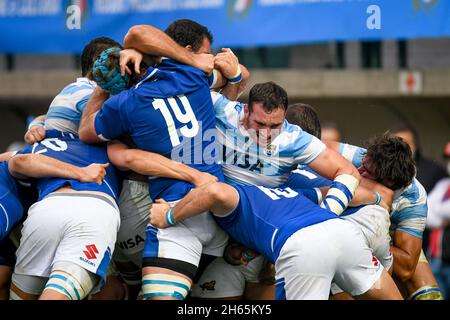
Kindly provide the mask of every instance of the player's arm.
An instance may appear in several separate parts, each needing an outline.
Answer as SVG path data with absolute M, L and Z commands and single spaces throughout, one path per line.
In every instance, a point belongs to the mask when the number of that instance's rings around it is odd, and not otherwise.
M 363 186 L 359 185 L 359 186 L 356 190 L 354 195 L 348 205 L 350 207 L 355 207 L 363 205 L 378 205 L 389 211 L 392 205 L 393 195 L 393 191 L 389 190 L 390 189 L 385 190 L 386 194 L 384 197 L 379 193 Z M 326 187 L 327 188 L 320 188 L 321 193 L 323 198 L 325 198 L 330 188 Z
M 1 154 L 0 155 L 0 162 L 8 161 L 14 154 L 14 152 L 10 151 L 9 152 L 5 152 Z
M 216 182 L 192 190 L 179 202 L 172 209 L 167 202 L 162 199 L 157 199 L 150 210 L 150 223 L 159 228 L 165 228 L 178 222 L 206 211 L 210 211 L 215 215 L 219 217 L 227 216 L 238 206 L 239 200 L 239 194 L 235 188 L 223 183 Z
M 217 178 L 210 174 L 199 171 L 179 162 L 174 161 L 158 154 L 136 149 L 131 149 L 126 145 L 118 141 L 113 141 L 108 144 L 108 156 L 110 160 L 117 168 L 128 169 L 145 176 L 154 176 L 165 177 L 190 182 L 196 186 L 200 186 L 212 182 L 216 182 Z
M 98 112 L 101 108 L 110 95 L 107 91 L 97 86 L 93 92 L 84 110 L 83 111 L 78 131 L 80 140 L 86 143 L 91 143 L 89 144 L 104 142 L 97 133 L 95 126 L 95 120 Z
M 45 125 L 45 119 L 46 115 L 41 115 L 37 117 L 29 124 L 28 129 L 24 136 L 24 140 L 30 145 L 41 141 L 46 138 Z
M 325 148 L 313 161 L 308 164 L 308 166 L 322 176 L 329 179 L 333 180 L 331 187 L 321 205 L 322 207 L 326 208 L 339 215 L 344 211 L 353 197 L 361 179 L 361 177 L 357 169 L 348 161 L 335 151 L 328 148 Z
M 235 101 L 239 96 L 245 89 L 248 80 L 250 75 L 248 70 L 243 65 L 239 64 L 238 58 L 235 55 L 229 48 L 223 48 L 221 52 L 217 54 L 214 58 L 214 65 L 215 69 L 219 71 L 218 76 L 221 80 L 221 81 L 226 83 L 222 90 L 221 89 L 221 94 L 231 101 Z
M 406 232 L 402 231 L 395 231 L 393 238 L 393 246 L 391 246 L 391 252 L 394 258 L 393 261 L 393 275 L 398 279 L 403 282 L 407 281 L 412 278 L 418 262 L 422 246 L 422 241 L 421 239 Z
M 185 64 L 191 65 L 199 69 L 204 71 L 208 74 L 212 72 L 214 64 L 212 55 L 208 54 L 196 54 L 181 46 L 161 30 L 150 25 L 136 25 L 129 29 L 123 41 L 123 46 L 125 49 L 132 48 L 146 54 L 157 56 L 162 56 L 170 58 Z M 123 60 L 121 57 L 121 67 L 124 71 L 125 66 L 129 61 Z M 138 62 L 134 61 L 136 70 L 139 70 L 140 61 Z
M 72 179 L 82 182 L 93 182 L 101 184 L 106 174 L 105 168 L 110 164 L 92 164 L 86 167 L 78 167 L 62 161 L 40 154 L 17 154 L 8 161 L 8 168 L 12 176 L 13 176 L 19 179 L 30 178 L 43 178 L 52 177 Z

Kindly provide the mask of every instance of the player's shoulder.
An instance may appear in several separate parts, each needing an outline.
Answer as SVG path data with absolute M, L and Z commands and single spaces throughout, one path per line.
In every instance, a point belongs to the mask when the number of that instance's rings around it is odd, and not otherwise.
M 86 78 L 77 78 L 77 80 L 67 85 L 61 90 L 60 94 L 68 95 L 81 94 L 92 93 L 94 90 L 96 86 L 95 82 L 92 81 Z
M 240 113 L 244 108 L 245 104 L 242 103 L 238 101 L 234 101 L 230 100 L 225 96 L 219 92 L 213 91 L 211 89 L 210 93 L 212 101 L 213 104 L 216 110 L 228 108 L 226 109 L 233 109 L 238 112 Z
M 295 150 L 300 148 L 302 149 L 308 144 L 315 138 L 300 127 L 296 125 L 288 123 L 285 119 L 283 126 L 279 135 L 276 139 L 276 142 L 281 149 L 291 150 Z
M 412 203 L 416 202 L 421 198 L 426 197 L 427 194 L 425 189 L 421 183 L 415 178 L 414 178 L 410 185 L 409 185 L 401 192 L 400 197 L 404 198 L 405 199 Z

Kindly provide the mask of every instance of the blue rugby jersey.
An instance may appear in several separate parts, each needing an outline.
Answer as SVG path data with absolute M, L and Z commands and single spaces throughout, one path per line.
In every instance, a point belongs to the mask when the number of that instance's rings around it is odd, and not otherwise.
M 60 160 L 79 167 L 84 167 L 94 163 L 104 164 L 109 162 L 105 145 L 91 145 L 83 143 L 76 135 L 55 130 L 48 130 L 46 139 L 40 142 L 26 148 L 18 153 L 26 154 L 29 153 L 40 154 Z M 37 180 L 37 186 L 39 193 L 38 200 L 41 200 L 47 195 L 64 186 L 69 186 L 75 190 L 82 191 L 94 191 L 103 192 L 111 196 L 117 201 L 119 194 L 119 181 L 116 170 L 112 164 L 105 169 L 107 173 L 101 185 L 94 183 L 86 183 L 71 179 L 59 178 L 42 178 Z
M 264 255 L 272 264 L 276 261 L 283 246 L 290 236 L 301 229 L 315 224 L 339 217 L 330 211 L 323 209 L 317 205 L 318 200 L 317 193 L 313 190 L 305 190 L 285 188 L 270 189 L 258 186 L 252 186 L 234 185 L 239 194 L 239 203 L 236 209 L 225 217 L 215 217 L 219 225 L 235 240 L 249 248 Z
M 158 153 L 174 160 L 182 162 L 198 170 L 212 174 L 223 180 L 222 170 L 216 159 L 214 137 L 216 133 L 214 111 L 209 89 L 208 80 L 203 71 L 190 66 L 184 65 L 170 59 L 163 59 L 161 63 L 155 67 L 150 67 L 142 80 L 132 88 L 108 99 L 98 113 L 95 120 L 95 129 L 100 138 L 107 140 L 113 139 L 125 134 L 129 135 L 138 149 Z M 151 199 L 163 198 L 168 201 L 179 200 L 194 186 L 190 183 L 161 177 L 152 177 L 149 186 Z
M 23 206 L 20 200 L 19 195 L 18 188 L 14 179 L 10 174 L 8 168 L 8 162 L 1 162 L 0 165 L 0 241 L 4 240 L 8 236 L 10 232 L 17 223 L 22 219 L 24 210 Z

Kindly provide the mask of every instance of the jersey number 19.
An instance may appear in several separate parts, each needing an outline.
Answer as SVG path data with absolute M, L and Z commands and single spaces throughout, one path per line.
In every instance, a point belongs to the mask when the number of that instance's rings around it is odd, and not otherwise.
M 170 107 L 177 120 L 185 125 L 179 129 L 181 135 L 187 138 L 195 137 L 199 130 L 199 125 L 191 106 L 187 98 L 184 95 L 178 96 L 178 97 L 185 111 L 185 113 L 182 112 L 175 98 L 167 98 L 169 105 L 169 107 L 164 99 L 154 99 L 152 104 L 155 109 L 160 111 L 165 120 L 172 145 L 174 147 L 180 144 L 180 140 L 175 123 L 169 108 Z M 190 123 L 190 126 L 187 125 Z

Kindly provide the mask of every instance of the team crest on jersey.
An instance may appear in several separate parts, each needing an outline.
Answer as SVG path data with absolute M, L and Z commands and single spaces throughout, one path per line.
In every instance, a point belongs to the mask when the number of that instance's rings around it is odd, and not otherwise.
M 264 151 L 267 156 L 271 156 L 276 153 L 277 147 L 274 145 L 268 145 L 267 148 L 264 149 Z
M 203 291 L 208 290 L 206 291 L 211 291 L 215 290 L 215 286 L 216 282 L 215 280 L 211 280 L 213 281 L 206 282 L 200 285 L 200 287 Z

